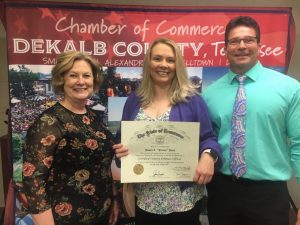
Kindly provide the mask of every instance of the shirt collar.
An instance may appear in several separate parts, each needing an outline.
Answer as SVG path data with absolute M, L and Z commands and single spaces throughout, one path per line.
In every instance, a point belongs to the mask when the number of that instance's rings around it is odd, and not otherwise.
M 260 70 L 263 68 L 263 67 L 260 62 L 261 61 L 258 61 L 255 66 L 254 66 L 244 74 L 249 78 L 250 78 L 250 80 L 256 81 L 258 79 L 261 74 Z M 238 74 L 235 73 L 230 70 L 229 69 L 228 76 L 228 80 L 231 84 L 235 78 Z

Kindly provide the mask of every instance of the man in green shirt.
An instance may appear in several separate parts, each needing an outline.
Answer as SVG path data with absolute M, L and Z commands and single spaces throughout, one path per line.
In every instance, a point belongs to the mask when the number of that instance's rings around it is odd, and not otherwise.
M 212 181 L 208 186 L 208 213 L 210 225 L 289 225 L 289 208 L 290 210 L 287 182 L 294 172 L 300 184 L 300 85 L 298 81 L 290 77 L 262 66 L 258 59 L 260 47 L 260 27 L 253 18 L 246 16 L 241 16 L 231 20 L 226 26 L 225 37 L 225 50 L 229 65 L 229 72 L 209 86 L 205 91 L 203 96 L 207 103 L 211 116 L 214 128 L 223 152 L 224 163 L 219 173 L 215 175 Z M 239 85 L 238 77 L 246 76 L 242 85 L 243 92 L 239 92 L 239 96 L 243 97 L 242 101 L 239 112 L 234 111 L 234 105 Z M 233 114 L 240 116 L 234 119 L 238 124 L 233 124 Z M 239 144 L 238 148 L 233 146 Z

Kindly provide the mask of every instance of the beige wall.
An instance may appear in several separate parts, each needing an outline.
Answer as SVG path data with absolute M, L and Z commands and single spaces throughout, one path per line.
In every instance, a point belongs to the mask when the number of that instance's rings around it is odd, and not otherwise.
M 158 5 L 167 6 L 171 5 L 178 6 L 223 6 L 246 7 L 291 7 L 293 10 L 293 14 L 296 25 L 296 42 L 293 55 L 288 73 L 300 81 L 300 65 L 299 61 L 300 55 L 300 7 L 300 1 L 298 0 L 245 0 L 206 0 L 163 0 L 116 0 L 112 1 L 104 0 L 51 0 L 54 2 L 77 2 L 92 3 L 115 4 L 138 5 Z M 0 50 L 1 54 L 0 63 L 0 124 L 0 136 L 1 136 L 7 133 L 7 126 L 2 122 L 8 118 L 5 114 L 5 109 L 8 108 L 8 85 L 7 72 L 6 49 L 5 32 L 1 23 L 0 30 Z M 293 199 L 297 206 L 300 207 L 300 185 L 296 184 L 294 179 L 289 182 L 289 188 Z M 2 175 L 0 170 L 0 206 L 4 204 L 2 193 L 3 193 L 2 180 Z M 49 1 L 47 0 L 39 0 L 42 1 Z M 296 61 L 298 58 L 298 64 Z

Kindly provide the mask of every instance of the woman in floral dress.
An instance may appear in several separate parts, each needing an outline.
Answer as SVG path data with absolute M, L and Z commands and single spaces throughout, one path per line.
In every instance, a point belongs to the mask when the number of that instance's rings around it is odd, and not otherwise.
M 62 100 L 43 112 L 28 130 L 26 140 L 23 157 L 23 187 L 28 203 L 28 210 L 36 225 L 85 224 L 115 224 L 118 216 L 118 206 L 115 198 L 117 194 L 114 187 L 110 169 L 112 158 L 114 153 L 112 149 L 113 137 L 102 122 L 100 117 L 92 110 L 86 106 L 86 102 L 99 88 L 103 79 L 99 64 L 94 59 L 87 55 L 79 52 L 69 52 L 59 55 L 56 66 L 52 69 L 52 85 L 55 93 L 63 96 Z

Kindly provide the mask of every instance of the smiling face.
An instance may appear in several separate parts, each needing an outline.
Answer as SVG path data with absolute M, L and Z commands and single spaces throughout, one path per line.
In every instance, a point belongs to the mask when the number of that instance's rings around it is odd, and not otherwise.
M 77 103 L 81 104 L 85 104 L 87 99 L 88 99 L 92 96 L 93 92 L 93 83 L 94 79 L 92 71 L 91 65 L 84 60 L 78 60 L 74 62 L 73 66 L 64 76 L 64 101 L 72 104 Z
M 253 67 L 258 61 L 258 56 L 260 48 L 260 44 L 257 42 L 255 29 L 245 26 L 237 26 L 230 31 L 228 35 L 228 42 L 225 48 L 225 52 L 230 65 L 230 69 L 234 72 L 238 74 L 243 74 Z
M 175 55 L 174 51 L 169 45 L 162 43 L 158 43 L 153 47 L 151 51 L 150 66 L 150 72 L 154 85 L 162 87 L 170 87 L 171 84 L 176 72 Z

